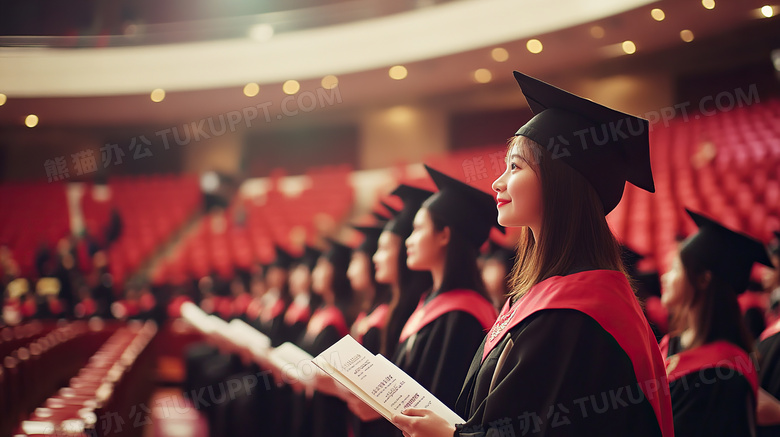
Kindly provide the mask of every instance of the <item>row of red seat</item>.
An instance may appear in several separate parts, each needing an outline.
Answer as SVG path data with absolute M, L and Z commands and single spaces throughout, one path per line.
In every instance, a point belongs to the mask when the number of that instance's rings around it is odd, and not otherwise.
M 66 323 L 57 326 L 31 322 L 31 323 L 13 328 L 12 336 L 4 334 L 12 328 L 4 328 L 3 351 L 14 349 L 2 358 L 2 377 L 0 377 L 0 435 L 10 435 L 16 425 L 27 418 L 48 396 L 64 385 L 86 362 L 87 357 L 92 354 L 109 335 L 111 329 L 104 329 L 102 325 L 88 324 L 84 322 Z
M 159 265 L 155 271 L 153 281 L 163 281 L 187 276 L 200 277 L 215 272 L 226 278 L 232 277 L 235 268 L 250 269 L 255 262 L 267 263 L 275 259 L 274 244 L 297 247 L 305 241 L 312 243 L 311 239 L 317 235 L 326 234 L 344 220 L 351 211 L 354 195 L 349 181 L 350 171 L 347 166 L 314 169 L 297 181 L 297 191 L 289 195 L 290 187 L 283 184 L 284 173 L 276 170 L 269 179 L 268 190 L 259 197 L 237 197 L 227 210 L 215 212 L 203 219 L 194 233 L 186 238 L 175 253 Z
M 88 350 L 84 348 L 75 351 L 69 347 L 70 357 L 59 357 L 59 362 L 45 361 L 38 364 L 39 370 L 67 375 L 66 379 L 40 400 L 31 411 L 22 410 L 24 417 L 15 432 L 29 436 L 48 435 L 60 433 L 77 436 L 140 436 L 144 430 L 138 419 L 144 422 L 150 421 L 149 408 L 142 408 L 152 390 L 150 374 L 154 358 L 149 345 L 155 336 L 157 329 L 153 322 L 136 322 L 126 325 L 105 325 L 96 321 L 90 323 L 100 325 L 99 329 L 91 328 L 92 337 L 100 337 L 100 342 L 90 341 Z M 57 364 L 64 365 L 64 370 L 57 369 Z
M 192 216 L 199 206 L 201 199 L 197 177 L 190 175 L 179 176 L 163 175 L 114 178 L 109 181 L 110 199 L 102 202 L 94 199 L 91 186 L 86 190 L 82 200 L 82 207 L 86 223 L 98 229 L 103 229 L 107 226 L 110 210 L 116 207 L 122 220 L 122 232 L 119 238 L 109 249 L 109 266 L 114 279 L 114 283 L 119 285 L 164 243 Z

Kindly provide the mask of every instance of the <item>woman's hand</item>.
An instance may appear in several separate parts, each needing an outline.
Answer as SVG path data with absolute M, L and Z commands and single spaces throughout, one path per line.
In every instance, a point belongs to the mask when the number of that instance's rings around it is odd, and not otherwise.
M 392 421 L 403 433 L 404 437 L 452 437 L 456 429 L 455 427 L 431 411 L 426 409 L 415 409 L 412 408 L 404 410 L 401 414 L 395 416 Z

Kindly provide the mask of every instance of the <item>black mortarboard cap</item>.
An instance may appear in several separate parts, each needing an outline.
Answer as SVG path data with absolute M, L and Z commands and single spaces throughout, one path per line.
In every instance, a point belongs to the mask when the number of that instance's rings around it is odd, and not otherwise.
M 559 159 L 582 174 L 595 190 L 602 202 L 605 215 L 612 211 L 621 199 L 626 181 L 649 192 L 655 191 L 649 156 L 649 129 L 647 120 L 620 112 L 555 87 L 539 80 L 515 71 L 514 76 L 535 116 L 515 133 L 536 142 L 549 151 L 553 159 Z
M 277 267 L 285 269 L 289 269 L 294 260 L 293 256 L 276 244 L 274 247 L 275 249 L 276 256 L 273 262 L 268 267 Z
M 477 247 L 481 246 L 488 237 L 492 226 L 504 231 L 497 221 L 497 209 L 494 197 L 481 190 L 427 166 L 424 167 L 440 190 L 424 202 L 423 207 L 436 214 L 455 232 L 461 233 L 466 239 Z
M 403 202 L 403 208 L 385 225 L 385 230 L 389 230 L 404 239 L 408 238 L 412 231 L 414 217 L 422 204 L 426 199 L 434 194 L 430 191 L 404 184 L 401 184 L 391 193 L 401 198 Z
M 772 267 L 764 246 L 761 242 L 743 234 L 734 231 L 709 218 L 685 209 L 699 228 L 697 233 L 687 239 L 682 245 L 680 252 L 681 258 L 695 257 L 700 262 L 717 277 L 731 285 L 736 293 L 743 293 L 747 287 L 753 265 L 756 262 Z
M 366 253 L 370 258 L 375 253 L 378 247 L 378 240 L 380 235 L 384 229 L 382 226 L 353 226 L 354 229 L 360 232 L 364 235 L 364 239 L 354 250 L 359 251 Z
M 352 252 L 351 248 L 331 238 L 326 238 L 329 244 L 329 248 L 323 255 L 334 267 L 338 271 L 346 271 L 351 260 Z

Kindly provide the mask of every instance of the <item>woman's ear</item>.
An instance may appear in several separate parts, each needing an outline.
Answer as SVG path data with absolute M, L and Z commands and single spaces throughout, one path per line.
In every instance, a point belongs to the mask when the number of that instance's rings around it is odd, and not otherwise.
M 451 236 L 451 230 L 449 226 L 445 226 L 442 230 L 436 233 L 436 240 L 440 247 L 445 247 L 449 244 Z

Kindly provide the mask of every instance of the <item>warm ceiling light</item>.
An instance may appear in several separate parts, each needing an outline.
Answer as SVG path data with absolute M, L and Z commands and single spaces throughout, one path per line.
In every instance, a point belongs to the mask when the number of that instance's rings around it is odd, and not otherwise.
M 498 62 L 504 62 L 508 60 L 509 56 L 508 52 L 505 48 L 497 47 L 499 48 L 494 48 L 491 52 L 492 59 Z
M 760 10 L 763 17 L 767 18 L 771 18 L 774 14 L 774 8 L 770 5 L 764 5 Z
M 25 125 L 30 128 L 36 127 L 39 121 L 39 120 L 38 116 L 34 114 L 29 114 L 25 119 Z
M 274 27 L 268 24 L 258 24 L 253 26 L 249 30 L 249 37 L 254 40 L 261 42 L 269 41 L 273 37 L 274 33 Z
M 658 8 L 655 8 L 651 10 L 651 15 L 654 20 L 658 21 L 662 21 L 665 19 L 665 15 L 664 11 Z
M 605 36 L 605 32 L 603 27 L 597 25 L 590 27 L 590 33 L 593 38 L 600 39 L 604 37 Z
M 680 36 L 683 41 L 686 42 L 690 42 L 694 40 L 694 36 L 692 31 L 687 29 L 680 31 Z
M 300 83 L 295 80 L 287 80 L 283 85 L 283 91 L 285 94 L 292 95 L 296 94 L 300 89 Z
M 408 74 L 407 70 L 404 66 L 398 65 L 397 65 L 390 68 L 388 73 L 391 78 L 395 80 L 401 80 L 406 78 Z
M 542 52 L 543 48 L 543 46 L 541 42 L 537 39 L 532 39 L 527 42 L 526 46 L 529 52 L 536 54 Z
M 480 68 L 473 72 L 473 79 L 478 83 L 489 83 L 492 79 L 492 74 L 489 70 L 484 68 Z
M 632 41 L 628 40 L 622 43 L 622 47 L 623 51 L 627 54 L 634 54 L 636 51 L 636 46 Z
M 715 8 L 715 1 L 713 0 L 702 0 L 702 3 L 703 7 L 709 10 L 711 10 Z
M 153 90 L 150 95 L 151 100 L 156 103 L 163 101 L 165 97 L 165 91 L 162 89 L 157 88 Z
M 338 79 L 336 76 L 332 75 L 326 75 L 321 81 L 321 86 L 326 89 L 332 89 L 338 86 Z
M 0 106 L 2 106 L 6 103 L 7 99 L 7 96 L 4 94 L 0 93 Z
M 249 83 L 244 86 L 243 91 L 244 95 L 248 97 L 252 97 L 256 96 L 259 92 L 260 86 L 256 83 Z

